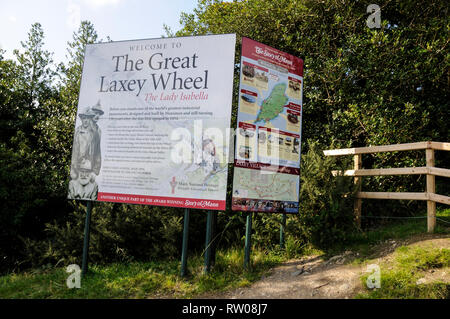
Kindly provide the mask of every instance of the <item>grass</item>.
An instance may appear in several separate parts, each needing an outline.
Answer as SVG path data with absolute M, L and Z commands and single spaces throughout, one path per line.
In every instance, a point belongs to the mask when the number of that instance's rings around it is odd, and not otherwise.
M 180 265 L 179 260 L 166 260 L 150 262 L 116 263 L 104 266 L 92 265 L 89 272 L 82 280 L 80 289 L 67 289 L 66 281 L 69 274 L 65 272 L 65 268 L 44 269 L 31 271 L 18 274 L 11 274 L 0 277 L 0 298 L 96 298 L 101 299 L 108 298 L 156 298 L 160 297 L 179 298 L 192 298 L 210 292 L 218 292 L 234 288 L 244 287 L 259 279 L 273 267 L 287 259 L 283 254 L 266 252 L 259 250 L 252 252 L 252 266 L 250 271 L 246 271 L 243 267 L 243 249 L 234 248 L 223 251 L 217 251 L 216 264 L 210 274 L 203 274 L 203 256 L 190 256 L 188 263 L 189 276 L 185 278 L 179 277 Z
M 304 245 L 289 234 L 286 238 L 285 250 L 275 249 L 252 249 L 252 266 L 249 272 L 243 268 L 243 248 L 239 247 L 217 251 L 216 263 L 210 274 L 203 274 L 203 256 L 199 255 L 189 256 L 188 263 L 189 277 L 179 278 L 180 266 L 179 260 L 164 260 L 148 262 L 116 263 L 105 265 L 91 265 L 89 272 L 82 280 L 80 289 L 68 289 L 66 285 L 68 274 L 63 267 L 56 268 L 36 269 L 25 272 L 8 274 L 0 277 L 0 298 L 47 298 L 51 299 L 92 298 L 102 299 L 121 298 L 193 298 L 211 293 L 217 293 L 235 288 L 248 286 L 268 273 L 270 269 L 286 260 L 307 255 L 322 255 L 326 257 L 347 250 L 358 252 L 360 257 L 352 262 L 356 264 L 365 264 L 374 263 L 371 256 L 388 240 L 406 239 L 416 235 L 426 234 L 426 221 L 422 219 L 415 219 L 391 223 L 379 228 L 353 234 L 344 245 L 338 245 L 324 252 L 309 245 Z M 450 253 L 448 249 L 427 249 L 416 247 L 399 247 L 395 252 L 393 261 L 381 265 L 381 289 L 367 290 L 356 298 L 450 298 L 450 286 L 440 282 L 419 285 L 415 284 L 427 271 L 450 267 Z M 447 224 L 437 221 L 436 234 L 450 234 L 450 229 Z M 438 211 L 437 217 L 450 222 L 450 209 Z M 364 287 L 368 274 L 361 277 Z
M 337 245 L 326 251 L 326 255 L 330 256 L 341 253 L 345 250 L 351 250 L 359 253 L 360 258 L 355 260 L 355 263 L 362 262 L 375 253 L 378 249 L 379 245 L 389 240 L 403 240 L 415 236 L 423 234 L 427 234 L 427 226 L 426 219 L 408 219 L 404 220 L 393 221 L 387 225 L 383 225 L 363 232 L 356 232 L 350 235 L 345 243 Z M 437 211 L 436 216 L 441 219 L 437 221 L 436 227 L 434 233 L 444 235 L 450 233 L 450 219 L 450 209 L 442 209 Z
M 428 283 L 417 284 L 418 280 L 424 278 L 430 270 L 435 271 L 441 269 L 448 273 L 450 270 L 450 249 L 425 247 L 427 248 L 415 247 L 408 247 L 404 246 L 396 249 L 393 261 L 383 263 L 380 267 L 380 277 L 381 281 L 380 288 L 369 290 L 363 293 L 358 294 L 356 298 L 385 299 L 410 299 L 414 298 L 429 299 L 450 299 L 450 285 L 444 282 L 434 280 Z M 366 280 L 370 274 L 366 274 L 361 278 L 363 286 L 366 286 Z
M 428 274 L 438 271 L 450 273 L 450 249 L 433 247 L 400 246 L 395 250 L 391 260 L 386 261 L 380 264 L 381 285 L 379 289 L 368 289 L 364 292 L 357 295 L 356 298 L 382 299 L 411 299 L 415 298 L 426 299 L 450 299 L 450 285 L 438 279 L 426 280 L 423 284 L 418 284 L 418 279 L 425 279 Z M 405 222 L 397 223 L 391 226 L 368 232 L 355 241 L 355 247 L 360 249 L 363 256 L 352 263 L 365 264 L 377 263 L 378 261 L 368 258 L 378 247 L 377 244 L 390 239 L 406 239 L 416 235 L 424 234 L 426 225 L 423 220 L 414 220 Z M 450 233 L 448 224 L 441 221 L 450 222 L 450 209 L 437 211 L 437 217 L 442 220 L 437 222 L 435 233 L 445 235 Z M 366 281 L 370 273 L 361 276 L 362 285 L 366 288 Z

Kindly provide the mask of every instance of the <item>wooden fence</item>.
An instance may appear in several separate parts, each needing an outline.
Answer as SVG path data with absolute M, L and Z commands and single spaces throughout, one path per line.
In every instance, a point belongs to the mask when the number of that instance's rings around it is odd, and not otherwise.
M 439 203 L 450 205 L 450 197 L 441 195 L 435 193 L 435 176 L 450 177 L 450 169 L 439 168 L 435 167 L 435 150 L 450 151 L 450 143 L 426 141 L 428 142 L 423 142 L 378 146 L 328 150 L 324 151 L 325 156 L 332 156 L 353 155 L 354 159 L 354 169 L 343 171 L 344 176 L 354 176 L 354 182 L 359 185 L 359 191 L 357 192 L 354 206 L 355 218 L 358 225 L 361 226 L 361 213 L 362 199 L 387 199 L 410 200 L 427 200 L 427 226 L 428 232 L 433 232 L 436 224 L 436 202 Z M 421 174 L 426 175 L 426 191 L 422 193 L 412 192 L 367 192 L 361 191 L 362 176 L 404 175 L 411 175 L 413 174 Z M 386 152 L 420 150 L 425 149 L 426 163 L 425 167 L 388 168 L 372 169 L 362 169 L 362 154 Z M 342 172 L 334 171 L 332 175 L 342 174 Z

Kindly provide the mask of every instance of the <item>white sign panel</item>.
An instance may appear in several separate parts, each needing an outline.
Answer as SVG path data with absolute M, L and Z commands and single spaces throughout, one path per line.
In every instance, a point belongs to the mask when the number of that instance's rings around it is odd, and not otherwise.
M 236 38 L 234 34 L 191 37 L 168 38 L 103 43 L 87 45 L 85 55 L 73 146 L 69 198 L 76 199 L 221 210 L 225 209 L 229 131 L 231 113 L 235 44 Z

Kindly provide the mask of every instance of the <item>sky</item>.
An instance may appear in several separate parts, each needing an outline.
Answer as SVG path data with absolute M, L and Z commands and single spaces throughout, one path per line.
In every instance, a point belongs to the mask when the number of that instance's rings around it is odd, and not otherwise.
M 88 20 L 92 22 L 100 40 L 109 36 L 113 41 L 152 38 L 158 38 L 165 34 L 163 24 L 170 26 L 173 32 L 181 28 L 179 21 L 182 12 L 192 13 L 197 4 L 197 0 L 33 0 L 0 0 L 0 48 L 6 50 L 5 58 L 13 58 L 13 50 L 21 48 L 20 41 L 25 41 L 32 24 L 36 22 L 41 23 L 45 37 L 45 49 L 54 53 L 53 57 L 54 63 L 66 62 L 67 42 L 72 40 L 72 33 L 78 30 L 81 20 Z

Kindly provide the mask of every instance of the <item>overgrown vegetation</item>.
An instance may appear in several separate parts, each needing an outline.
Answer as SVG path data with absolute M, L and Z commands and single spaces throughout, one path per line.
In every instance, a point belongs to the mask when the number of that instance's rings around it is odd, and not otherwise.
M 294 218 L 291 224 L 293 228 L 292 232 L 296 234 L 302 234 L 304 242 L 310 242 L 318 247 L 327 248 L 336 244 L 336 243 L 345 241 L 357 228 L 352 216 L 354 193 L 356 192 L 356 188 L 351 178 L 341 176 L 332 176 L 332 168 L 339 168 L 342 171 L 350 166 L 347 158 L 337 167 L 337 159 L 330 157 L 324 158 L 323 154 L 317 143 L 309 143 L 308 151 L 303 157 L 301 180 L 299 215 Z

